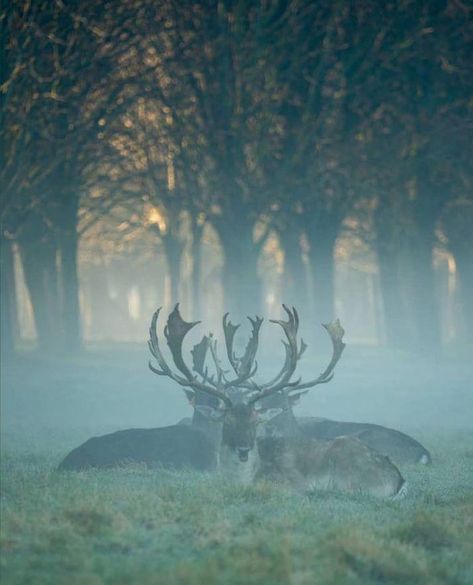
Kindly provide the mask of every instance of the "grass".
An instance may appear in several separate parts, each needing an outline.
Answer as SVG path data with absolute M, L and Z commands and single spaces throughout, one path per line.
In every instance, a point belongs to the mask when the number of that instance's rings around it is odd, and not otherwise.
M 150 471 L 136 465 L 118 470 L 64 473 L 54 471 L 64 454 L 91 436 L 131 427 L 155 427 L 173 423 L 191 413 L 185 399 L 172 385 L 148 373 L 146 347 L 113 346 L 67 360 L 25 354 L 1 369 L 2 424 L 0 570 L 0 585 L 270 585 L 473 584 L 473 437 L 471 430 L 473 359 L 454 355 L 430 362 L 371 349 L 348 347 L 333 384 L 304 398 L 296 413 L 339 419 L 375 422 L 410 432 L 432 452 L 434 465 L 402 468 L 409 485 L 407 498 L 395 502 L 325 493 L 302 496 L 275 484 L 262 483 L 243 489 L 216 476 Z M 308 352 L 300 370 L 305 379 L 313 377 L 324 357 Z
M 360 496 L 347 498 L 339 494 L 319 493 L 302 496 L 274 484 L 262 483 L 246 488 L 229 484 L 224 478 L 209 475 L 149 471 L 138 465 L 118 470 L 62 473 L 54 472 L 60 450 L 30 453 L 13 450 L 2 453 L 1 585 L 35 584 L 100 585 L 104 584 L 177 585 L 280 585 L 315 585 L 395 583 L 404 584 L 469 584 L 473 582 L 473 457 L 470 434 L 452 434 L 425 441 L 432 448 L 435 464 L 429 467 L 410 467 L 403 470 L 410 483 L 409 495 L 401 501 L 383 501 Z

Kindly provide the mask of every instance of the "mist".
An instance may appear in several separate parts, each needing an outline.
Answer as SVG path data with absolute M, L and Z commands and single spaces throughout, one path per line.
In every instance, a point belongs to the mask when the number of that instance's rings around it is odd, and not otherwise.
M 185 356 L 190 364 L 192 346 L 210 332 L 218 339 L 220 356 L 226 368 L 230 367 L 225 354 L 222 318 L 228 308 L 222 281 L 224 258 L 217 236 L 209 226 L 203 231 L 200 276 L 200 308 L 193 297 L 192 264 L 192 240 L 183 233 L 184 251 L 180 267 L 178 297 L 172 298 L 166 256 L 158 241 L 154 248 L 146 248 L 145 229 L 140 227 L 132 240 L 133 253 L 112 250 L 116 234 L 86 237 L 79 243 L 78 264 L 82 347 L 79 352 L 56 346 L 58 339 L 42 340 L 49 348 L 42 351 L 18 247 L 13 246 L 16 336 L 16 353 L 5 356 L 2 372 L 2 427 L 6 442 L 13 447 L 41 448 L 42 441 L 52 446 L 60 436 L 64 451 L 91 436 L 124 428 L 168 426 L 193 413 L 181 388 L 170 379 L 155 377 L 147 366 L 150 355 L 147 345 L 149 323 L 156 308 L 163 307 L 159 328 L 170 365 L 173 361 L 163 337 L 164 324 L 176 301 L 185 319 L 202 321 L 185 341 Z M 295 408 L 297 415 L 377 423 L 408 432 L 471 431 L 473 369 L 470 344 L 464 342 L 465 332 L 458 274 L 452 255 L 438 242 L 432 256 L 440 336 L 438 344 L 433 344 L 431 327 L 414 339 L 415 323 L 408 323 L 397 347 L 389 342 L 377 257 L 370 246 L 348 231 L 342 231 L 334 248 L 334 314 L 322 315 L 310 286 L 310 271 L 306 256 L 302 253 L 304 272 L 297 294 L 284 293 L 286 276 L 284 252 L 275 234 L 271 232 L 259 258 L 260 298 L 232 298 L 235 310 L 228 313 L 232 321 L 242 324 L 235 341 L 237 351 L 242 354 L 250 333 L 247 317 L 258 314 L 264 318 L 258 351 L 258 383 L 271 379 L 284 362 L 283 333 L 269 320 L 283 317 L 282 303 L 296 307 L 300 317 L 300 334 L 309 346 L 296 371 L 305 381 L 316 376 L 330 360 L 331 343 L 321 324 L 338 316 L 345 330 L 347 347 L 332 383 L 310 391 Z M 303 292 L 307 298 L 304 304 L 296 304 Z M 97 248 L 112 248 L 111 253 L 97 252 Z M 401 305 L 394 318 L 402 319 Z
M 468 547 L 473 537 L 463 518 L 473 515 L 473 227 L 470 8 L 461 1 L 392 3 L 294 0 L 265 2 L 140 0 L 13 2 L 0 13 L 0 234 L 2 533 L 2 565 L 6 583 L 94 583 L 238 584 L 425 582 L 467 584 L 473 574 Z M 321 436 L 323 424 L 342 433 Z M 156 338 L 152 318 L 159 309 Z

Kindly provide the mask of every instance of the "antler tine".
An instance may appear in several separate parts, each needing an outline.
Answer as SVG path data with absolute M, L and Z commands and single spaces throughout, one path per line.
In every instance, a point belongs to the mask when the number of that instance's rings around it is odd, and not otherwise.
M 180 383 L 184 380 L 173 373 L 167 364 L 161 352 L 157 335 L 157 321 L 162 307 L 159 307 L 153 314 L 149 330 L 150 339 L 148 341 L 148 345 L 151 353 L 158 363 L 161 370 L 158 369 L 152 366 L 151 361 L 149 364 L 150 369 L 155 373 L 159 375 L 168 376 L 174 379 Z
M 291 389 L 290 391 L 309 389 L 317 385 L 329 382 L 335 376 L 333 371 L 341 356 L 346 345 L 343 341 L 343 337 L 345 332 L 338 318 L 336 320 L 330 323 L 322 325 L 328 333 L 331 339 L 333 351 L 331 360 L 325 370 L 315 379 L 306 383 L 299 384 Z
M 250 338 L 245 349 L 245 352 L 241 360 L 240 367 L 240 375 L 244 376 L 253 369 L 253 365 L 255 361 L 259 340 L 259 332 L 264 319 L 256 315 L 255 318 L 248 317 L 252 329 Z
M 226 388 L 238 386 L 243 387 L 249 379 L 255 375 L 258 366 L 255 359 L 258 347 L 259 333 L 263 320 L 263 318 L 257 316 L 253 319 L 248 317 L 252 328 L 251 335 L 244 352 L 243 356 L 239 359 L 235 354 L 233 348 L 234 336 L 240 325 L 234 325 L 228 319 L 228 312 L 223 316 L 223 325 L 227 354 L 230 363 L 237 377 L 237 379 L 226 381 L 225 386 Z
M 302 340 L 300 350 L 297 344 L 297 335 L 299 324 L 299 317 L 295 308 L 289 309 L 284 303 L 282 306 L 288 317 L 288 321 L 280 320 L 271 320 L 270 322 L 278 324 L 283 330 L 287 340 L 283 342 L 285 349 L 285 360 L 283 366 L 280 371 L 273 380 L 261 386 L 263 392 L 268 395 L 278 391 L 287 386 L 289 381 L 295 370 L 298 361 L 306 347 Z
M 202 339 L 199 343 L 195 344 L 191 352 L 193 360 L 193 371 L 197 372 L 200 375 L 204 382 L 209 383 L 216 388 L 216 384 L 214 383 L 213 376 L 208 374 L 208 369 L 205 363 L 207 352 L 210 345 L 209 337 L 204 335 Z
M 239 324 L 237 325 L 232 324 L 228 319 L 229 313 L 227 312 L 223 317 L 222 323 L 223 327 L 226 349 L 228 359 L 236 375 L 238 375 L 238 361 L 235 355 L 233 348 L 234 337 L 236 332 L 240 326 Z
M 205 361 L 207 353 L 209 342 L 208 336 L 204 335 L 199 343 L 195 344 L 191 352 L 193 360 L 193 370 L 203 376 L 205 371 Z
M 172 311 L 169 315 L 164 332 L 168 346 L 171 352 L 175 365 L 184 376 L 189 380 L 194 378 L 188 367 L 185 363 L 182 354 L 182 347 L 183 341 L 188 332 L 197 325 L 201 321 L 191 322 L 187 322 L 182 319 L 179 310 L 179 303 L 177 303 Z
M 225 378 L 225 372 L 221 365 L 220 359 L 219 359 L 217 351 L 217 340 L 212 338 L 214 337 L 210 333 L 209 345 L 210 351 L 217 373 L 217 386 L 221 386 L 222 382 L 227 382 Z
M 291 352 L 289 344 L 286 341 L 282 340 L 285 350 L 285 360 L 283 366 L 279 372 L 272 380 L 267 383 L 261 385 L 261 388 L 264 390 L 272 386 L 278 382 L 289 366 L 291 358 Z
M 198 322 L 189 323 L 184 321 L 179 312 L 179 305 L 177 304 L 169 316 L 164 332 L 169 347 L 175 364 L 184 377 L 174 373 L 167 364 L 161 351 L 159 345 L 157 333 L 157 322 L 161 308 L 158 309 L 154 314 L 151 321 L 149 347 L 152 354 L 156 359 L 160 368 L 155 368 L 150 362 L 149 366 L 152 371 L 159 375 L 168 376 L 180 385 L 190 388 L 193 390 L 199 390 L 223 401 L 227 407 L 231 407 L 232 403 L 227 395 L 214 387 L 212 387 L 200 382 L 194 377 L 186 364 L 182 356 L 182 344 L 185 336 Z M 189 399 L 189 391 L 185 391 Z
M 161 352 L 159 345 L 157 334 L 157 322 L 161 309 L 161 307 L 154 312 L 151 322 L 149 331 L 150 337 L 148 344 L 150 351 L 157 361 L 161 369 L 155 368 L 150 360 L 148 364 L 151 371 L 156 374 L 162 376 L 168 376 L 179 384 L 184 386 L 187 382 L 182 378 L 173 373 L 167 364 Z M 192 403 L 194 399 L 194 392 L 184 389 L 187 399 Z
M 287 370 L 278 383 L 271 387 L 266 387 L 261 393 L 250 400 L 250 403 L 254 403 L 279 391 L 286 389 L 291 396 L 296 398 L 306 392 L 311 388 L 319 384 L 327 383 L 332 379 L 334 375 L 333 371 L 340 358 L 345 347 L 343 340 L 344 331 L 338 319 L 330 324 L 323 324 L 323 326 L 329 334 L 331 339 L 333 348 L 332 357 L 328 365 L 318 378 L 306 383 L 301 383 L 300 379 L 295 382 L 289 381 L 295 369 L 295 365 L 307 347 L 305 343 L 301 340 L 301 346 L 299 350 L 297 348 L 297 342 L 291 343 L 290 335 L 287 335 L 288 341 L 285 368 L 290 354 L 295 355 L 295 360 L 291 358 L 291 363 L 287 366 Z M 297 313 L 293 308 L 294 314 L 294 321 L 291 323 L 295 326 L 290 332 L 296 334 L 297 332 L 298 318 Z M 287 328 L 291 328 L 290 318 L 288 322 L 284 322 Z M 298 394 L 291 394 L 300 390 L 304 390 Z M 289 311 L 285 308 L 288 315 Z

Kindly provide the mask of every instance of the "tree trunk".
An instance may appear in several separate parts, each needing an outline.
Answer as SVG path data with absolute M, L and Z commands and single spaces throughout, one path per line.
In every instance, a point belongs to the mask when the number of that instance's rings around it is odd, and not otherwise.
M 456 247 L 450 246 L 455 259 L 458 281 L 458 298 L 460 307 L 461 322 L 459 339 L 469 344 L 473 344 L 473 253 L 472 248 L 461 246 Z
M 37 337 L 37 346 L 40 351 L 48 352 L 58 350 L 61 346 L 61 319 L 58 292 L 58 277 L 56 261 L 57 248 L 54 241 L 42 239 L 31 239 L 20 241 L 20 249 L 26 284 L 32 305 Z
M 64 348 L 67 353 L 77 353 L 82 347 L 82 337 L 81 316 L 79 300 L 78 254 L 77 214 L 78 210 L 78 198 L 71 193 L 67 199 L 67 204 L 62 213 L 59 236 L 60 256 L 60 267 L 62 306 L 62 324 L 64 339 Z
M 1 348 L 1 355 L 2 359 L 9 359 L 14 355 L 17 336 L 16 293 L 13 258 L 12 241 L 1 237 L 0 246 L 0 290 L 0 318 L 1 336 L 0 340 Z
M 202 315 L 201 282 L 202 254 L 202 240 L 204 225 L 199 224 L 194 217 L 191 218 L 192 240 L 192 306 L 194 319 L 199 319 Z
M 181 270 L 181 264 L 184 247 L 180 237 L 168 231 L 162 238 L 165 253 L 167 261 L 169 280 L 170 278 L 170 293 L 171 305 L 173 305 L 179 301 Z
M 410 316 L 414 325 L 414 350 L 423 353 L 434 354 L 440 349 L 441 343 L 440 310 L 439 310 L 433 263 L 434 225 L 427 223 L 417 226 L 417 231 L 410 240 L 409 258 L 410 272 L 410 285 L 408 291 L 408 296 L 410 308 Z
M 89 316 L 88 323 L 89 328 L 88 335 L 93 339 L 97 339 L 101 340 L 110 336 L 110 324 L 115 323 L 115 316 L 112 315 L 112 303 L 109 295 L 108 278 L 108 267 L 103 258 L 100 258 L 100 263 L 94 265 L 88 270 L 86 291 L 88 294 L 85 299 L 85 305 L 87 308 Z
M 224 256 L 223 279 L 225 313 L 229 311 L 236 319 L 240 320 L 249 315 L 261 314 L 262 306 L 262 295 L 261 284 L 258 273 L 259 245 L 254 242 L 253 233 L 253 225 L 248 222 L 216 222 L 215 226 L 223 248 Z
M 314 305 L 312 322 L 319 323 L 327 323 L 335 318 L 335 285 L 334 281 L 335 271 L 334 253 L 336 240 L 338 234 L 338 230 L 333 225 L 331 229 L 315 227 L 307 232 L 310 247 L 309 262 L 311 271 L 310 278 L 311 278 L 313 301 Z
M 440 311 L 437 287 L 435 285 L 435 276 L 433 264 L 433 252 L 435 237 L 435 229 L 445 198 L 445 190 L 449 188 L 440 184 L 433 179 L 431 162 L 425 152 L 417 154 L 415 165 L 416 193 L 410 208 L 410 221 L 413 228 L 409 238 L 410 282 L 409 297 L 411 308 L 411 317 L 415 327 L 415 351 L 435 355 L 440 348 L 442 343 L 441 334 Z
M 471 228 L 473 224 L 473 200 L 459 199 L 451 204 L 445 211 L 442 221 L 443 228 L 448 240 L 448 248 L 455 258 L 457 283 L 456 290 L 456 304 L 458 308 L 455 331 L 457 341 L 469 343 L 473 343 L 473 232 Z
M 387 189 L 379 201 L 374 217 L 375 237 L 374 241 L 378 260 L 379 279 L 387 347 L 405 350 L 411 349 L 413 336 L 413 323 L 409 318 L 407 301 L 408 300 L 406 258 L 410 252 L 406 248 L 406 211 L 404 205 L 404 200 L 392 187 Z
M 284 255 L 284 270 L 282 280 L 283 303 L 294 306 L 302 313 L 308 313 L 307 272 L 302 256 L 301 241 L 301 230 L 296 226 L 289 227 L 278 232 L 279 239 Z
M 380 289 L 381 291 L 384 319 L 386 342 L 389 347 L 400 349 L 406 349 L 409 337 L 405 301 L 403 293 L 401 280 L 399 251 L 392 241 L 386 239 L 386 233 L 377 233 L 376 244 L 376 248 L 378 259 Z

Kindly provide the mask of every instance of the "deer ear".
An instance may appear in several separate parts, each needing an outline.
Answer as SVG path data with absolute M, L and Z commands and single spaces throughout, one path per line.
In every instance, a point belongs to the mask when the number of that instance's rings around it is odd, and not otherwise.
M 225 414 L 225 409 L 214 408 L 210 406 L 200 405 L 194 405 L 194 409 L 207 419 L 213 422 L 222 422 L 224 418 Z
M 285 408 L 272 408 L 268 409 L 263 409 L 255 411 L 257 415 L 258 419 L 258 424 L 266 424 L 274 418 L 284 412 Z

